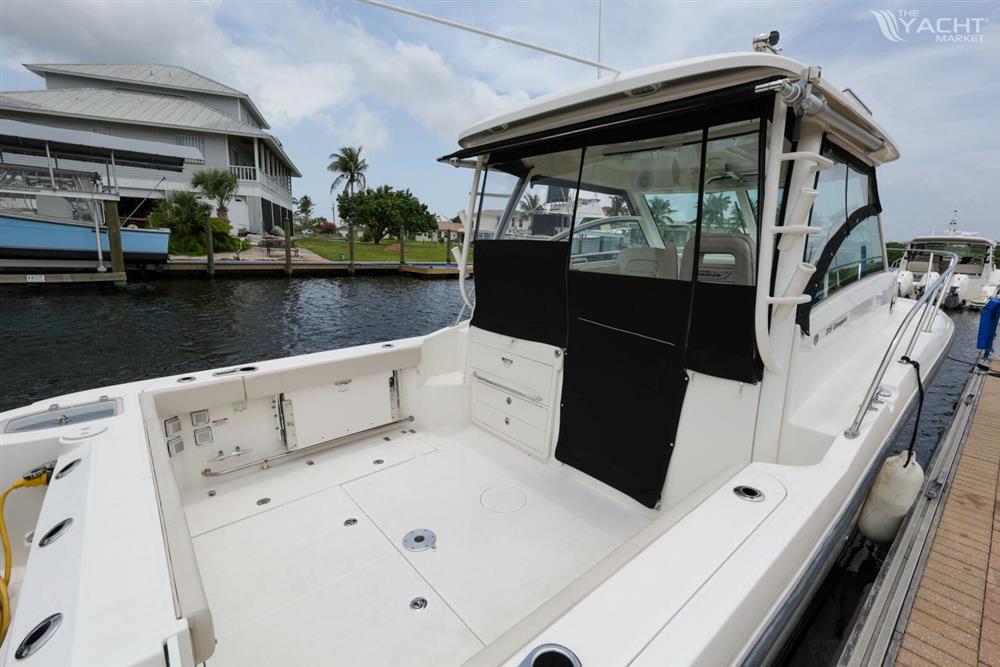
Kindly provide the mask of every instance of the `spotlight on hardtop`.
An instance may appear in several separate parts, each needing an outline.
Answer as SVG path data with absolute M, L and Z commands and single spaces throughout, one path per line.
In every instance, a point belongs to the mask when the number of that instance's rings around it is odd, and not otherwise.
M 753 50 L 756 52 L 768 52 L 778 54 L 782 52 L 781 48 L 777 46 L 780 38 L 780 34 L 777 30 L 773 30 L 768 33 L 761 33 L 756 35 L 753 40 Z

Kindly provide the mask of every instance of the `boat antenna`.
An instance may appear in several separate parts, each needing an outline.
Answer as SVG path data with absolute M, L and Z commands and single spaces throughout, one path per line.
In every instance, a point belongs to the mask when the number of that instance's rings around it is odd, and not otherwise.
M 596 61 L 577 56 L 495 33 L 486 30 L 394 5 L 378 0 L 359 0 L 362 2 L 385 9 L 434 22 L 443 25 L 463 30 L 551 55 L 618 74 L 623 73 L 622 69 Z
M 601 62 L 602 58 L 602 37 L 603 27 L 604 5 L 604 0 L 599 0 L 598 15 L 597 49 L 597 62 Z M 597 77 L 599 80 L 602 76 L 602 70 L 599 66 L 597 69 Z

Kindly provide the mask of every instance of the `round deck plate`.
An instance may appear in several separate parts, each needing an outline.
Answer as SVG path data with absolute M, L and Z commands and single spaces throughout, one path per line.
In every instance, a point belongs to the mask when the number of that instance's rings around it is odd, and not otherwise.
M 422 551 L 434 547 L 436 543 L 436 536 L 433 531 L 426 529 L 415 529 L 406 534 L 403 539 L 403 544 L 406 549 L 412 551 Z
M 485 508 L 493 512 L 502 513 L 509 513 L 517 511 L 523 508 L 527 502 L 527 498 L 524 492 L 518 488 L 507 485 L 500 485 L 487 488 L 480 496 L 481 505 Z

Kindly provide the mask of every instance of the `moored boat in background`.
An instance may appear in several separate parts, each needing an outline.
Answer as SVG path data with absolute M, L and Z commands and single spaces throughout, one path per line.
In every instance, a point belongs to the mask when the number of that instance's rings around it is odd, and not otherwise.
M 101 269 L 112 251 L 105 215 L 109 203 L 117 216 L 117 170 L 119 165 L 141 165 L 180 172 L 186 160 L 202 159 L 200 152 L 195 148 L 42 125 L 1 118 L 0 126 L 0 269 L 94 267 Z M 140 228 L 126 217 L 119 232 L 125 262 L 135 267 L 167 262 L 170 230 Z
M 953 253 L 958 256 L 958 265 L 945 293 L 942 304 L 945 308 L 953 309 L 965 307 L 980 309 L 1000 290 L 1000 271 L 997 267 L 996 242 L 973 232 L 958 231 L 956 210 L 950 219 L 948 231 L 944 234 L 915 237 L 909 242 L 899 265 L 898 284 L 899 295 L 906 297 L 919 296 L 940 274 L 941 266 L 948 262 L 947 253 Z

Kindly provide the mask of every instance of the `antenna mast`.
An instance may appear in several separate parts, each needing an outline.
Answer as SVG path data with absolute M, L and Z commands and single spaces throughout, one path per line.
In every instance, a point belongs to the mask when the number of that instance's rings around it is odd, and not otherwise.
M 598 26 L 597 43 L 597 60 L 599 63 L 602 59 L 602 38 L 603 26 L 604 4 L 604 0 L 599 0 Z M 599 66 L 597 69 L 597 77 L 599 80 L 602 76 L 602 71 Z
M 598 68 L 598 70 L 605 70 L 620 74 L 623 70 L 606 64 L 577 56 L 495 33 L 413 10 L 393 5 L 377 0 L 360 0 L 374 6 L 430 21 L 443 25 L 466 31 L 527 48 L 582 64 Z

